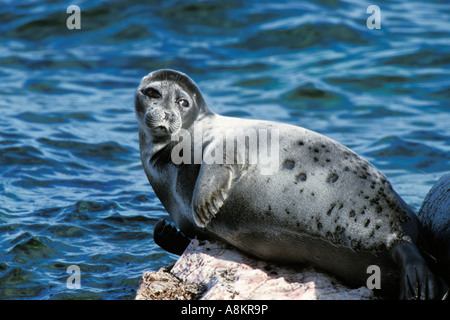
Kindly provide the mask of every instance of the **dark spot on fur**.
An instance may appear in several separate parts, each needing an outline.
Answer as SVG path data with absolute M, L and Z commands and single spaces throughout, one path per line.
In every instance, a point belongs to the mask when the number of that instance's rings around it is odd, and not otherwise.
M 355 215 L 355 211 L 353 210 L 352 210 L 349 212 L 349 216 L 352 217 L 356 216 Z
M 290 213 L 288 209 L 287 207 L 285 210 L 285 211 L 289 216 Z
M 323 148 L 327 147 L 323 144 L 320 146 Z
M 347 165 L 344 169 L 344 171 L 349 171 L 349 167 Z
M 284 163 L 284 168 L 288 170 L 292 170 L 295 166 L 295 162 L 292 160 L 285 160 Z
M 339 210 L 343 208 L 343 204 L 341 203 L 339 207 Z
M 339 235 L 343 233 L 344 233 L 345 229 L 341 226 L 336 226 L 335 231 L 335 235 Z
M 329 175 L 327 179 L 327 182 L 330 183 L 334 183 L 338 180 L 339 176 L 336 174 L 333 173 Z
M 364 227 L 367 227 L 370 223 L 370 219 L 367 219 L 364 225 Z
M 301 181 L 303 182 L 307 180 L 307 175 L 305 173 L 301 173 L 296 176 L 297 181 Z
M 330 159 L 326 159 L 326 162 L 330 163 L 328 162 L 332 161 Z
M 311 196 L 315 196 L 314 191 L 313 193 L 312 191 Z
M 319 152 L 319 149 L 318 148 L 314 148 L 314 152 L 317 153 Z
M 300 189 L 300 193 L 303 193 L 304 189 Z
M 318 158 L 316 157 L 314 157 L 314 162 L 318 162 Z
M 320 222 L 317 222 L 317 226 L 318 230 L 321 230 L 323 226 L 322 225 Z
M 370 205 L 379 205 L 379 202 L 380 198 L 378 197 L 374 198 L 373 197 L 370 201 Z
M 327 215 L 330 216 L 332 211 L 336 205 L 336 204 L 333 203 L 330 207 L 328 211 L 327 210 Z
M 376 212 L 379 213 L 383 212 L 382 211 L 382 207 L 378 205 L 376 208 Z
M 304 143 L 301 139 L 298 143 L 298 145 L 302 146 L 303 144 L 304 146 Z

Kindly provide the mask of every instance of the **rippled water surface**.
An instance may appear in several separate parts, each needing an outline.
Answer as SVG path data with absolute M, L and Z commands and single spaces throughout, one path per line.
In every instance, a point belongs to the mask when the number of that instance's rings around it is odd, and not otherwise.
M 158 68 L 178 69 L 190 75 L 199 85 L 212 109 L 226 115 L 279 121 L 308 128 L 332 137 L 367 158 L 390 179 L 398 193 L 417 211 L 425 195 L 437 178 L 449 170 L 450 160 L 450 9 L 448 1 L 325 1 L 150 1 L 143 4 L 137 1 L 49 1 L 7 1 L 0 9 L 0 299 L 133 299 L 142 271 L 155 270 L 177 259 L 156 246 L 152 239 L 153 225 L 166 213 L 147 181 L 140 163 L 133 100 L 134 91 L 143 76 Z M 81 30 L 68 30 L 66 9 L 71 3 L 81 7 Z M 368 30 L 366 9 L 373 3 L 381 7 L 381 29 Z M 71 290 L 66 287 L 68 265 L 79 265 L 81 272 L 81 289 Z

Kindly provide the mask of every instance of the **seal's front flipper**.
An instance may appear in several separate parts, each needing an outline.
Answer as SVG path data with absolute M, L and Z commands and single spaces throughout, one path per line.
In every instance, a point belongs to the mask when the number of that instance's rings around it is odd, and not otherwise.
M 232 184 L 233 174 L 233 170 L 230 165 L 212 164 L 202 164 L 194 190 L 192 202 L 194 219 L 197 225 L 202 228 L 206 227 L 207 225 L 216 215 L 228 196 Z
M 190 242 L 190 239 L 184 235 L 181 231 L 179 231 L 173 226 L 165 221 L 165 219 L 160 219 L 155 226 L 153 235 L 155 243 L 168 252 L 180 255 L 185 251 Z
M 412 243 L 402 243 L 394 246 L 392 250 L 393 257 L 399 267 L 401 272 L 400 293 L 400 298 L 403 299 L 412 300 L 441 299 L 448 288 L 443 287 L 443 283 L 436 277 L 433 274 L 428 267 L 426 262 L 420 254 L 417 248 Z

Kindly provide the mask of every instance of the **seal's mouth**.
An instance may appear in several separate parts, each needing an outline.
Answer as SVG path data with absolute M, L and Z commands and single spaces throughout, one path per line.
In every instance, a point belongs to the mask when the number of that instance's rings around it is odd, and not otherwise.
M 149 127 L 149 128 L 154 134 L 159 135 L 170 135 L 171 133 L 170 131 L 169 133 L 169 128 L 167 126 L 161 125 L 160 126 L 152 127 L 153 128 Z

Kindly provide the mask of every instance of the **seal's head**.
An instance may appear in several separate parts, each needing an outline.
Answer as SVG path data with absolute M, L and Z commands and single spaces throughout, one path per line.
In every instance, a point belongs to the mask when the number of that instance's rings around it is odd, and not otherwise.
M 150 73 L 142 79 L 135 96 L 135 106 L 139 127 L 147 136 L 159 139 L 170 139 L 171 136 L 176 134 L 181 128 L 188 129 L 194 121 L 198 119 L 201 114 L 207 114 L 212 113 L 208 108 L 196 84 L 186 75 L 177 71 L 164 69 Z

